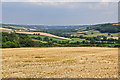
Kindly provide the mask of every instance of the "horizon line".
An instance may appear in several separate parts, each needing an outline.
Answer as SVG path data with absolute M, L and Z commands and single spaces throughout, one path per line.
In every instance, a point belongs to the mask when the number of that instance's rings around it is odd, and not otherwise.
M 66 26 L 69 25 L 67 26 L 72 25 L 92 25 L 103 24 L 107 24 L 112 23 L 110 24 L 116 23 L 120 23 L 118 22 L 103 22 L 105 23 L 101 23 L 89 24 L 26 24 L 14 23 L 0 23 L 3 24 L 8 24 L 21 25 L 38 25 L 51 26 Z

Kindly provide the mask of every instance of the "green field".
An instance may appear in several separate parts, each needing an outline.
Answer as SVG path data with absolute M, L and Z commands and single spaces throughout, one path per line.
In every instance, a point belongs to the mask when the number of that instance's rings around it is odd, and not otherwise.
M 109 37 L 112 35 L 113 37 L 118 37 L 118 33 L 110 33 L 111 35 L 109 36 L 108 33 L 100 33 L 99 31 L 95 30 L 89 30 L 88 32 L 86 31 L 87 32 L 83 31 L 79 32 L 79 30 L 76 35 L 77 36 L 83 35 L 85 37 L 95 37 L 103 35 L 107 37 Z
M 79 41 L 80 42 L 84 41 L 88 41 L 88 40 L 77 38 L 72 38 L 72 41 L 69 42 L 75 42 Z
M 88 41 L 88 40 L 77 38 L 71 38 L 73 39 L 68 42 L 72 43 L 70 42 L 75 42 L 79 41 L 80 42 L 84 41 Z M 36 35 L 27 35 L 30 37 L 36 37 L 34 38 L 41 37 L 42 39 L 42 41 L 45 37 L 46 36 Z M 59 38 L 47 37 L 50 39 L 57 41 L 67 41 L 69 40 L 57 39 Z

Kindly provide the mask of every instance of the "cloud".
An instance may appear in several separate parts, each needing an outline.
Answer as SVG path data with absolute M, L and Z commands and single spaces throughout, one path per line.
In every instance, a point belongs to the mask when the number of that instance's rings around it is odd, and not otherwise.
M 31 2 L 29 4 L 41 6 L 49 6 L 58 7 L 71 8 L 71 9 L 74 8 L 72 9 L 77 8 L 82 8 L 85 7 L 83 8 L 97 9 L 103 9 L 103 7 L 106 8 L 108 8 L 109 4 L 109 2 L 116 2 L 120 0 L 2 0 L 2 2 Z M 88 4 L 87 5 L 82 3 L 83 4 L 76 3 L 72 3 L 74 2 L 88 2 Z M 95 4 L 93 4 L 89 3 L 92 2 L 99 2 Z
M 109 2 L 117 2 L 120 0 L 2 0 L 2 2 L 33 2 L 29 4 L 32 4 L 42 6 L 62 6 L 68 8 L 75 8 L 84 6 L 85 8 L 85 6 L 81 4 L 82 5 L 76 4 L 70 4 L 70 2 L 98 2 L 100 3 L 96 5 L 95 3 L 95 5 L 91 4 L 93 5 L 89 4 L 88 3 L 87 7 L 93 9 L 98 9 L 103 8 L 101 6 L 107 7 L 109 4 Z
M 34 3 L 29 3 L 33 5 L 44 6 L 51 6 L 56 7 L 69 8 L 73 9 L 72 8 L 74 9 L 77 8 L 82 8 L 95 9 L 109 9 L 118 3 L 103 2 L 95 2 L 97 3 L 91 2 L 86 2 L 88 3 L 85 2 L 81 3 L 83 2 L 78 3 L 80 2 L 32 2 Z
M 120 0 L 2 0 L 2 2 L 118 2 Z
M 114 6 L 113 4 L 115 3 L 104 2 L 95 2 L 97 3 L 91 2 L 86 2 L 88 3 L 80 2 L 81 3 L 75 2 L 76 3 L 70 2 L 32 2 L 20 3 L 20 5 L 18 1 L 18 3 L 14 3 L 15 2 L 11 3 L 3 3 L 3 11 L 4 21 L 2 21 L 8 23 L 12 23 L 29 24 L 27 23 L 32 24 L 88 24 L 99 23 L 109 21 L 107 22 L 116 21 L 117 17 L 116 18 L 117 14 L 118 14 L 116 8 L 117 10 L 116 3 L 117 4 L 116 2 Z M 8 12 L 12 11 L 11 12 L 11 13 Z M 34 0 L 30 0 L 32 1 Z
M 30 5 L 43 6 L 50 6 L 55 7 L 68 8 L 74 8 L 72 9 L 77 8 L 83 7 L 82 6 L 82 4 L 78 3 L 74 2 L 76 3 L 70 2 L 34 2 L 29 4 L 32 4 Z
M 119 2 L 119 0 L 101 0 L 101 2 Z

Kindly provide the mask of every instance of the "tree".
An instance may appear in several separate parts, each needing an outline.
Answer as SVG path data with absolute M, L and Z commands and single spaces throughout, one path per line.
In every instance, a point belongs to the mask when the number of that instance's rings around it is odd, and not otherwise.
M 108 33 L 108 37 L 109 36 L 112 34 Z
M 104 36 L 103 39 L 103 41 L 106 41 L 107 39 L 108 38 Z
M 91 29 L 89 28 L 91 27 L 86 27 L 87 30 Z
M 82 41 L 83 44 L 85 44 L 85 41 Z
M 113 37 L 113 35 L 110 36 Z
M 81 35 L 78 37 L 82 39 L 83 37 L 83 35 Z
M 93 32 L 90 34 L 95 34 Z
M 9 41 L 8 41 L 4 43 L 3 43 L 2 47 L 5 48 L 16 48 L 21 46 L 13 42 Z
M 49 41 L 49 38 L 48 37 L 44 37 L 43 41 L 44 40 L 45 41 Z
M 37 37 L 38 40 L 42 40 L 42 38 L 41 37 Z
M 80 43 L 81 42 L 77 41 L 76 44 L 79 45 Z
M 90 42 L 91 44 L 95 44 L 95 40 L 93 39 L 91 39 Z
M 53 41 L 52 37 L 50 40 L 51 41 Z

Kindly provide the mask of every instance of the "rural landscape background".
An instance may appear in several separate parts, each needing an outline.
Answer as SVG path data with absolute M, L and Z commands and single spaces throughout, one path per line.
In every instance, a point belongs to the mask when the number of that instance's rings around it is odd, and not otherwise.
M 67 3 L 61 2 L 41 2 L 37 3 L 35 2 L 31 3 L 27 2 L 3 2 L 2 7 L 3 19 L 2 28 L 1 26 L 0 31 L 2 34 L 2 78 L 118 78 L 118 48 L 120 47 L 119 40 L 120 24 L 118 20 L 118 2 L 84 2 L 70 2 L 72 3 L 66 2 Z

